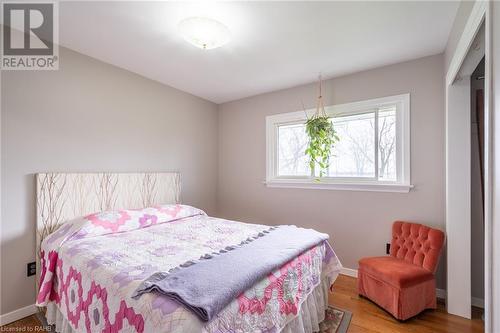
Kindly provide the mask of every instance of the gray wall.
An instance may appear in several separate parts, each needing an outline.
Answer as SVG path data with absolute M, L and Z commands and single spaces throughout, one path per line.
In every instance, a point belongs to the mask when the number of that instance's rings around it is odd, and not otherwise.
M 60 71 L 2 72 L 1 155 L 2 204 L 1 237 L 1 314 L 32 304 L 35 295 L 34 278 L 25 276 L 26 263 L 34 260 L 35 220 L 34 173 L 52 171 L 76 172 L 95 171 L 136 171 L 179 170 L 183 176 L 183 202 L 204 208 L 208 213 L 246 221 L 273 224 L 288 223 L 317 228 L 330 234 L 335 249 L 346 267 L 357 268 L 357 260 L 363 256 L 384 254 L 385 243 L 390 241 L 390 226 L 394 219 L 405 219 L 424 223 L 444 229 L 444 94 L 443 87 L 444 57 L 439 55 L 337 78 L 326 82 L 326 104 L 336 104 L 411 92 L 412 183 L 417 187 L 408 194 L 266 188 L 262 183 L 265 177 L 265 115 L 301 110 L 303 100 L 306 107 L 312 107 L 315 101 L 316 85 L 307 85 L 248 98 L 218 106 L 212 103 L 69 50 L 62 48 Z M 439 285 L 444 288 L 443 280 L 441 270 Z
M 35 277 L 26 278 L 26 263 L 34 261 L 35 227 L 34 173 L 55 171 L 70 172 L 115 171 L 123 172 L 176 170 L 182 173 L 182 201 L 204 209 L 214 215 L 216 207 L 217 149 L 217 106 L 212 103 L 69 50 L 62 48 L 60 54 L 60 69 L 56 71 L 20 71 L 2 72 L 1 85 L 1 145 L 2 214 L 1 219 L 1 314 L 35 303 Z
M 334 248 L 345 267 L 357 269 L 357 259 L 364 256 L 385 255 L 385 243 L 391 240 L 391 225 L 394 220 L 399 219 L 424 223 L 444 230 L 445 195 L 444 88 L 443 82 L 444 64 L 443 54 L 385 67 L 325 81 L 325 105 L 345 103 L 405 93 L 411 93 L 411 181 L 416 187 L 407 194 L 391 193 L 318 190 L 266 188 L 262 183 L 265 178 L 266 159 L 265 132 L 265 119 L 266 115 L 302 110 L 302 100 L 307 108 L 313 107 L 315 102 L 316 84 L 311 84 L 261 95 L 223 104 L 219 108 L 219 172 L 217 197 L 218 213 L 223 217 L 268 224 L 295 224 L 320 230 L 329 234 Z M 439 287 L 444 288 L 444 258 L 442 258 L 438 282 Z

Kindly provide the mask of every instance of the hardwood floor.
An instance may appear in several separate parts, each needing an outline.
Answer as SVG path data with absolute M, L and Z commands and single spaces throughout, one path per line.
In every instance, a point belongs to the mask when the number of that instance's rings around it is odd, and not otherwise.
M 484 325 L 480 318 L 482 313 L 480 309 L 473 308 L 473 320 L 468 320 L 452 315 L 447 314 L 444 309 L 444 305 L 440 304 L 436 311 L 426 311 L 419 315 L 402 323 L 396 320 L 386 312 L 378 307 L 373 303 L 366 299 L 359 297 L 356 290 L 356 279 L 351 277 L 340 275 L 334 285 L 334 291 L 329 298 L 330 303 L 338 308 L 351 311 L 353 315 L 348 333 L 397 333 L 401 332 L 418 333 L 475 333 L 484 332 Z M 41 332 L 48 332 L 45 330 L 40 330 L 41 324 L 35 316 L 31 316 L 0 328 L 0 332 L 18 332 L 22 331 Z

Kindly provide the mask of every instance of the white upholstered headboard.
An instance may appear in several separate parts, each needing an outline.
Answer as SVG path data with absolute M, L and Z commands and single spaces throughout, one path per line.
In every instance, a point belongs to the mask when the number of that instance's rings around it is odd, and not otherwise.
M 36 239 L 36 253 L 37 267 L 39 267 L 39 251 L 42 240 L 61 226 L 64 222 L 77 217 L 105 210 L 142 208 L 158 204 L 180 203 L 180 174 L 175 172 L 159 173 L 40 173 L 36 175 L 36 201 L 37 207 L 36 224 L 37 228 Z

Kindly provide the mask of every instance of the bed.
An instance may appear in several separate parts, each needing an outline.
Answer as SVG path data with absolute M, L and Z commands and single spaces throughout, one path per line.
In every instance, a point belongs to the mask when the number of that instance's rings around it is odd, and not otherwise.
M 318 331 L 328 302 L 328 290 L 340 271 L 341 264 L 327 241 L 320 242 L 284 263 L 240 293 L 206 322 L 177 301 L 158 292 L 149 292 L 137 297 L 132 297 L 135 291 L 157 272 L 171 272 L 217 254 L 223 259 L 227 251 L 245 247 L 247 243 L 268 237 L 277 228 L 258 224 L 250 224 L 211 217 L 198 208 L 180 204 L 180 175 L 176 173 L 146 173 L 126 174 L 106 173 L 84 174 L 51 173 L 37 175 L 37 242 L 39 279 L 37 305 L 44 309 L 46 320 L 60 332 L 276 332 L 297 333 Z

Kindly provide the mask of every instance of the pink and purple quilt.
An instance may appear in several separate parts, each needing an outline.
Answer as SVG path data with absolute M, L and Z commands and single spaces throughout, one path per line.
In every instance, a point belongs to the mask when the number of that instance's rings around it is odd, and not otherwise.
M 41 249 L 41 274 L 37 305 L 56 307 L 72 330 L 78 332 L 278 332 L 297 315 L 301 305 L 319 284 L 327 279 L 330 283 L 340 269 L 341 265 L 328 243 L 324 242 L 306 251 L 270 274 L 231 302 L 209 322 L 203 322 L 192 313 L 174 301 L 158 293 L 148 293 L 137 299 L 130 297 L 139 285 L 153 273 L 177 267 L 186 262 L 195 260 L 209 253 L 218 252 L 229 246 L 234 246 L 255 235 L 268 230 L 269 226 L 243 223 L 210 217 L 200 210 L 186 205 L 167 205 L 135 210 L 125 210 L 97 213 L 67 222 L 43 241 Z

